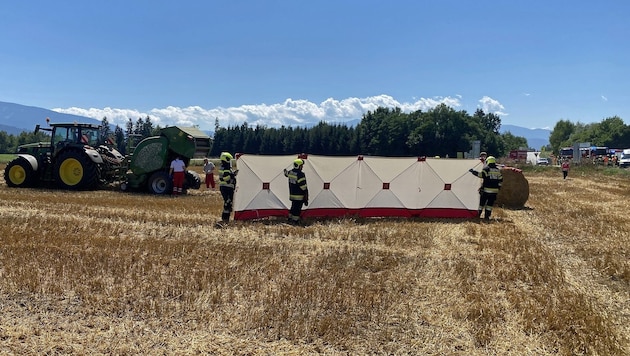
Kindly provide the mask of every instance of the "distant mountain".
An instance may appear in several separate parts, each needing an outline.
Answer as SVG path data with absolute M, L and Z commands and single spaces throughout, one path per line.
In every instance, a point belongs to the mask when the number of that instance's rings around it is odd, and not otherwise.
M 512 135 L 526 138 L 528 143 L 529 147 L 539 150 L 541 147 L 549 145 L 549 138 L 552 130 L 546 129 L 532 129 L 511 125 L 501 125 L 500 133 L 510 132 Z
M 46 125 L 46 118 L 48 117 L 52 123 L 71 122 L 91 123 L 100 124 L 101 121 L 90 118 L 75 115 L 59 113 L 54 111 L 37 107 L 27 106 L 12 103 L 0 102 L 0 131 L 5 131 L 10 134 L 18 135 L 23 131 L 32 132 L 37 124 L 44 126 Z

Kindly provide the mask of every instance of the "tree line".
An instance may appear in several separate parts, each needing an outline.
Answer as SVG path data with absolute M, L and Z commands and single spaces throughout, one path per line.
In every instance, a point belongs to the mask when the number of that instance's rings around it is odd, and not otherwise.
M 500 157 L 508 154 L 510 150 L 528 146 L 526 138 L 507 133 L 500 134 L 501 119 L 497 115 L 478 109 L 471 115 L 464 110 L 459 111 L 442 104 L 427 111 L 402 112 L 401 108 L 390 108 L 380 107 L 363 115 L 359 124 L 354 126 L 321 122 L 313 127 L 287 127 L 271 128 L 261 125 L 251 126 L 246 123 L 222 128 L 216 119 L 212 148 L 209 156 L 218 157 L 222 151 L 256 154 L 279 155 L 302 153 L 328 155 L 428 156 L 456 157 L 458 152 L 469 152 L 475 140 L 481 141 L 481 150 Z M 589 142 L 593 145 L 620 148 L 630 148 L 630 126 L 624 124 L 621 118 L 615 116 L 598 123 L 584 124 L 561 120 L 557 122 L 550 135 L 550 145 L 542 149 L 559 153 L 560 148 L 570 146 L 577 142 Z M 112 136 L 120 152 L 126 154 L 131 144 L 149 136 L 159 135 L 161 127 L 153 124 L 152 119 L 148 116 L 133 121 L 130 117 L 123 128 L 117 125 L 112 129 L 106 117 L 102 120 L 102 137 Z M 0 152 L 15 153 L 18 145 L 49 140 L 45 132 L 31 133 L 24 132 L 16 136 L 0 130 Z
M 5 131 L 0 131 L 0 153 L 12 153 L 17 152 L 17 147 L 20 145 L 37 142 L 46 141 L 50 139 L 48 134 L 44 132 L 40 132 L 36 133 L 32 132 L 23 132 L 18 135 L 9 134 Z
M 499 116 L 479 109 L 472 115 L 441 104 L 426 112 L 420 110 L 409 113 L 402 112 L 400 108 L 390 108 L 380 107 L 373 111 L 366 112 L 357 126 L 351 127 L 341 124 L 330 124 L 322 122 L 311 128 L 293 127 L 268 128 L 260 125 L 252 127 L 246 123 L 225 128 L 215 125 L 214 141 L 210 156 L 217 156 L 223 151 L 257 154 L 279 155 L 301 153 L 324 155 L 356 155 L 361 154 L 383 156 L 426 156 L 457 157 L 457 152 L 467 152 L 471 150 L 473 141 L 480 140 L 482 150 L 501 157 L 513 148 L 527 147 L 526 138 L 514 136 L 510 133 L 499 134 L 501 121 Z
M 556 123 L 551 133 L 549 139 L 551 148 L 557 155 L 562 147 L 572 147 L 576 143 L 584 143 L 588 142 L 593 146 L 605 147 L 623 149 L 630 148 L 630 125 L 625 125 L 622 119 L 618 115 L 604 119 L 598 123 L 585 124 L 581 123 L 574 123 L 568 120 L 561 120 Z
M 366 112 L 357 126 L 351 126 L 321 122 L 313 127 L 290 127 L 270 128 L 259 125 L 252 127 L 246 123 L 229 127 L 220 127 L 217 119 L 210 156 L 219 156 L 222 151 L 256 154 L 279 155 L 305 153 L 323 155 L 356 155 L 360 154 L 384 156 L 429 156 L 456 157 L 458 152 L 467 152 L 471 150 L 473 141 L 480 140 L 482 150 L 501 156 L 511 149 L 528 145 L 525 138 L 515 136 L 510 133 L 499 134 L 501 122 L 499 116 L 478 109 L 472 116 L 465 111 L 457 111 L 443 104 L 425 112 L 420 110 L 409 113 L 402 112 L 400 108 L 390 108 L 380 107 L 373 111 Z M 134 121 L 130 118 L 127 122 L 124 129 L 117 125 L 112 129 L 106 117 L 102 119 L 102 137 L 113 137 L 116 146 L 121 153 L 126 154 L 131 144 L 149 136 L 158 135 L 161 127 L 154 125 L 149 116 Z M 35 134 L 22 133 L 19 139 L 8 139 L 3 147 L 0 140 L 0 152 L 15 152 L 18 144 L 44 141 L 48 139 L 42 132 Z

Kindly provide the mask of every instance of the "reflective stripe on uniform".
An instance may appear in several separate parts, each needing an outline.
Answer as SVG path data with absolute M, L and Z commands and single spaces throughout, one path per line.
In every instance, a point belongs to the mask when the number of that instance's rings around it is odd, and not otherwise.
M 234 185 L 232 177 L 232 173 L 231 169 L 227 169 L 221 168 L 219 171 L 219 185 L 231 188 L 234 188 Z
M 486 167 L 481 172 L 481 176 L 483 179 L 483 191 L 486 193 L 497 194 L 502 184 L 503 178 L 500 169 L 492 167 Z

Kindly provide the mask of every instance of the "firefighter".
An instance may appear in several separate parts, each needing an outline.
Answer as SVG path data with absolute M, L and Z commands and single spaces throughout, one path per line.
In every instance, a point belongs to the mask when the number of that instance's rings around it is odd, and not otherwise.
M 224 201 L 222 215 L 222 222 L 227 223 L 229 220 L 233 207 L 234 190 L 235 188 L 237 171 L 232 170 L 231 163 L 233 156 L 227 152 L 223 152 L 220 156 L 221 165 L 219 171 L 219 185 L 221 194 Z
M 284 174 L 288 178 L 289 188 L 289 198 L 291 202 L 291 206 L 288 219 L 289 223 L 294 225 L 298 225 L 300 221 L 301 211 L 303 205 L 308 206 L 308 189 L 305 175 L 302 170 L 303 169 L 304 161 L 298 158 L 293 163 L 293 169 L 289 171 L 284 170 Z
M 503 178 L 500 170 L 497 166 L 495 157 L 489 155 L 485 162 L 486 164 L 480 172 L 476 171 L 471 168 L 469 172 L 478 177 L 482 178 L 482 187 L 480 191 L 480 203 L 478 209 L 478 217 L 481 218 L 482 212 L 485 210 L 484 220 L 489 221 L 493 208 L 494 203 L 496 199 L 502 184 Z

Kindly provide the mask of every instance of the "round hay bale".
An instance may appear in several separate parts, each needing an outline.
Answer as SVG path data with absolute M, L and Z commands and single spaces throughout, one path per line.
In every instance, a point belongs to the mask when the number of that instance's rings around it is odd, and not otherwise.
M 503 184 L 495 202 L 496 206 L 513 209 L 523 209 L 529 197 L 529 185 L 527 180 L 520 169 L 509 167 L 504 167 L 500 170 L 503 176 Z

